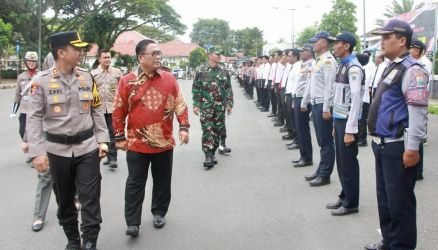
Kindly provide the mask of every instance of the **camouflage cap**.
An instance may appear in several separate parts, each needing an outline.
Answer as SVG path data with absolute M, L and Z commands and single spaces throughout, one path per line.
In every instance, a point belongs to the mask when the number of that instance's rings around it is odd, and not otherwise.
M 224 54 L 224 52 L 220 46 L 213 46 L 215 47 L 211 47 L 209 51 L 209 53 L 214 53 L 218 55 L 220 55 Z
M 26 52 L 24 59 L 27 60 L 33 61 L 37 61 L 38 60 L 38 56 L 37 52 L 31 51 L 27 51 L 29 52 Z

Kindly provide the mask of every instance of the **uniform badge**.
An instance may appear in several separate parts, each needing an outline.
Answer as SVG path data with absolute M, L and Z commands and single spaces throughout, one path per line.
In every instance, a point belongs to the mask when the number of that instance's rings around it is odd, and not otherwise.
M 53 95 L 53 102 L 58 103 L 59 101 L 59 96 L 55 95 L 54 97 Z
M 55 82 L 50 84 L 49 85 L 48 87 L 52 89 L 56 89 L 61 87 L 60 86 L 58 83 Z M 50 81 L 55 80 L 55 81 L 57 80 L 53 79 Z
M 90 103 L 86 102 L 82 104 L 83 109 L 86 110 L 89 108 L 89 104 Z
M 83 96 L 84 99 L 88 99 L 90 97 L 88 93 L 84 93 Z
M 32 82 L 30 92 L 31 95 L 35 95 L 35 94 L 39 93 L 39 84 L 34 82 Z
M 54 113 L 60 113 L 62 110 L 60 106 L 54 106 L 53 109 Z
M 395 69 L 393 70 L 388 74 L 387 78 L 392 81 L 397 73 L 398 71 L 399 70 Z

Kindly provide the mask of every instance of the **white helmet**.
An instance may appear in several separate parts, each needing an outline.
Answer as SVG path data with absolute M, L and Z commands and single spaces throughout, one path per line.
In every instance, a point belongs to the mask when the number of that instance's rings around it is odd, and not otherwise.
M 27 51 L 29 52 L 26 52 L 24 59 L 29 60 L 36 61 L 38 60 L 38 56 L 37 52 L 31 51 Z

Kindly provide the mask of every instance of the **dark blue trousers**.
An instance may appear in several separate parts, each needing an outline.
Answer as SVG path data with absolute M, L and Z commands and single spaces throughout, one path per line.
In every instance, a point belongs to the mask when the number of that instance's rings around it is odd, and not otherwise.
M 373 142 L 372 147 L 375 156 L 376 172 L 376 186 L 380 226 L 382 233 L 384 243 L 391 249 L 415 249 L 417 240 L 416 221 L 416 199 L 414 190 L 418 165 L 410 168 L 405 168 L 403 163 L 404 141 L 380 144 Z
M 333 119 L 328 120 L 324 120 L 322 116 L 323 112 L 323 104 L 313 104 L 312 106 L 313 120 L 317 138 L 318 144 L 320 147 L 320 162 L 318 168 L 316 172 L 319 177 L 325 178 L 329 178 L 333 170 L 335 158 L 335 151 L 333 139 L 332 135 L 333 127 Z
M 345 131 L 347 120 L 345 119 L 334 119 L 335 140 L 336 156 L 336 161 L 337 169 L 340 181 L 342 188 L 341 194 L 339 196 L 340 200 L 342 200 L 342 206 L 346 208 L 357 208 L 359 204 L 359 165 L 357 157 L 358 151 L 358 144 L 357 146 L 358 134 L 355 135 L 355 142 L 347 147 L 344 142 Z
M 292 107 L 293 99 L 291 94 L 286 94 L 285 97 L 286 97 L 285 108 L 285 113 L 286 127 L 288 128 L 289 134 L 293 135 L 298 140 L 296 128 L 295 123 L 295 114 L 294 116 L 295 111 Z
M 311 105 L 309 104 L 307 108 L 309 110 L 306 112 L 301 112 L 301 103 L 302 97 L 298 97 L 294 99 L 294 103 L 295 113 L 294 111 L 297 134 L 299 138 L 299 143 L 300 157 L 303 161 L 308 162 L 313 162 L 313 154 L 310 129 L 309 123 L 310 117 L 309 119 L 309 114 L 311 110 Z

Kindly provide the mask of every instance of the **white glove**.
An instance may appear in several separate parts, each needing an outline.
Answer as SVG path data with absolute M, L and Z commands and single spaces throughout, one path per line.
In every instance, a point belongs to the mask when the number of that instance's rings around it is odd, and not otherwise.
M 16 119 L 17 117 L 17 115 L 12 113 L 11 113 L 9 117 L 11 118 L 9 119 Z

